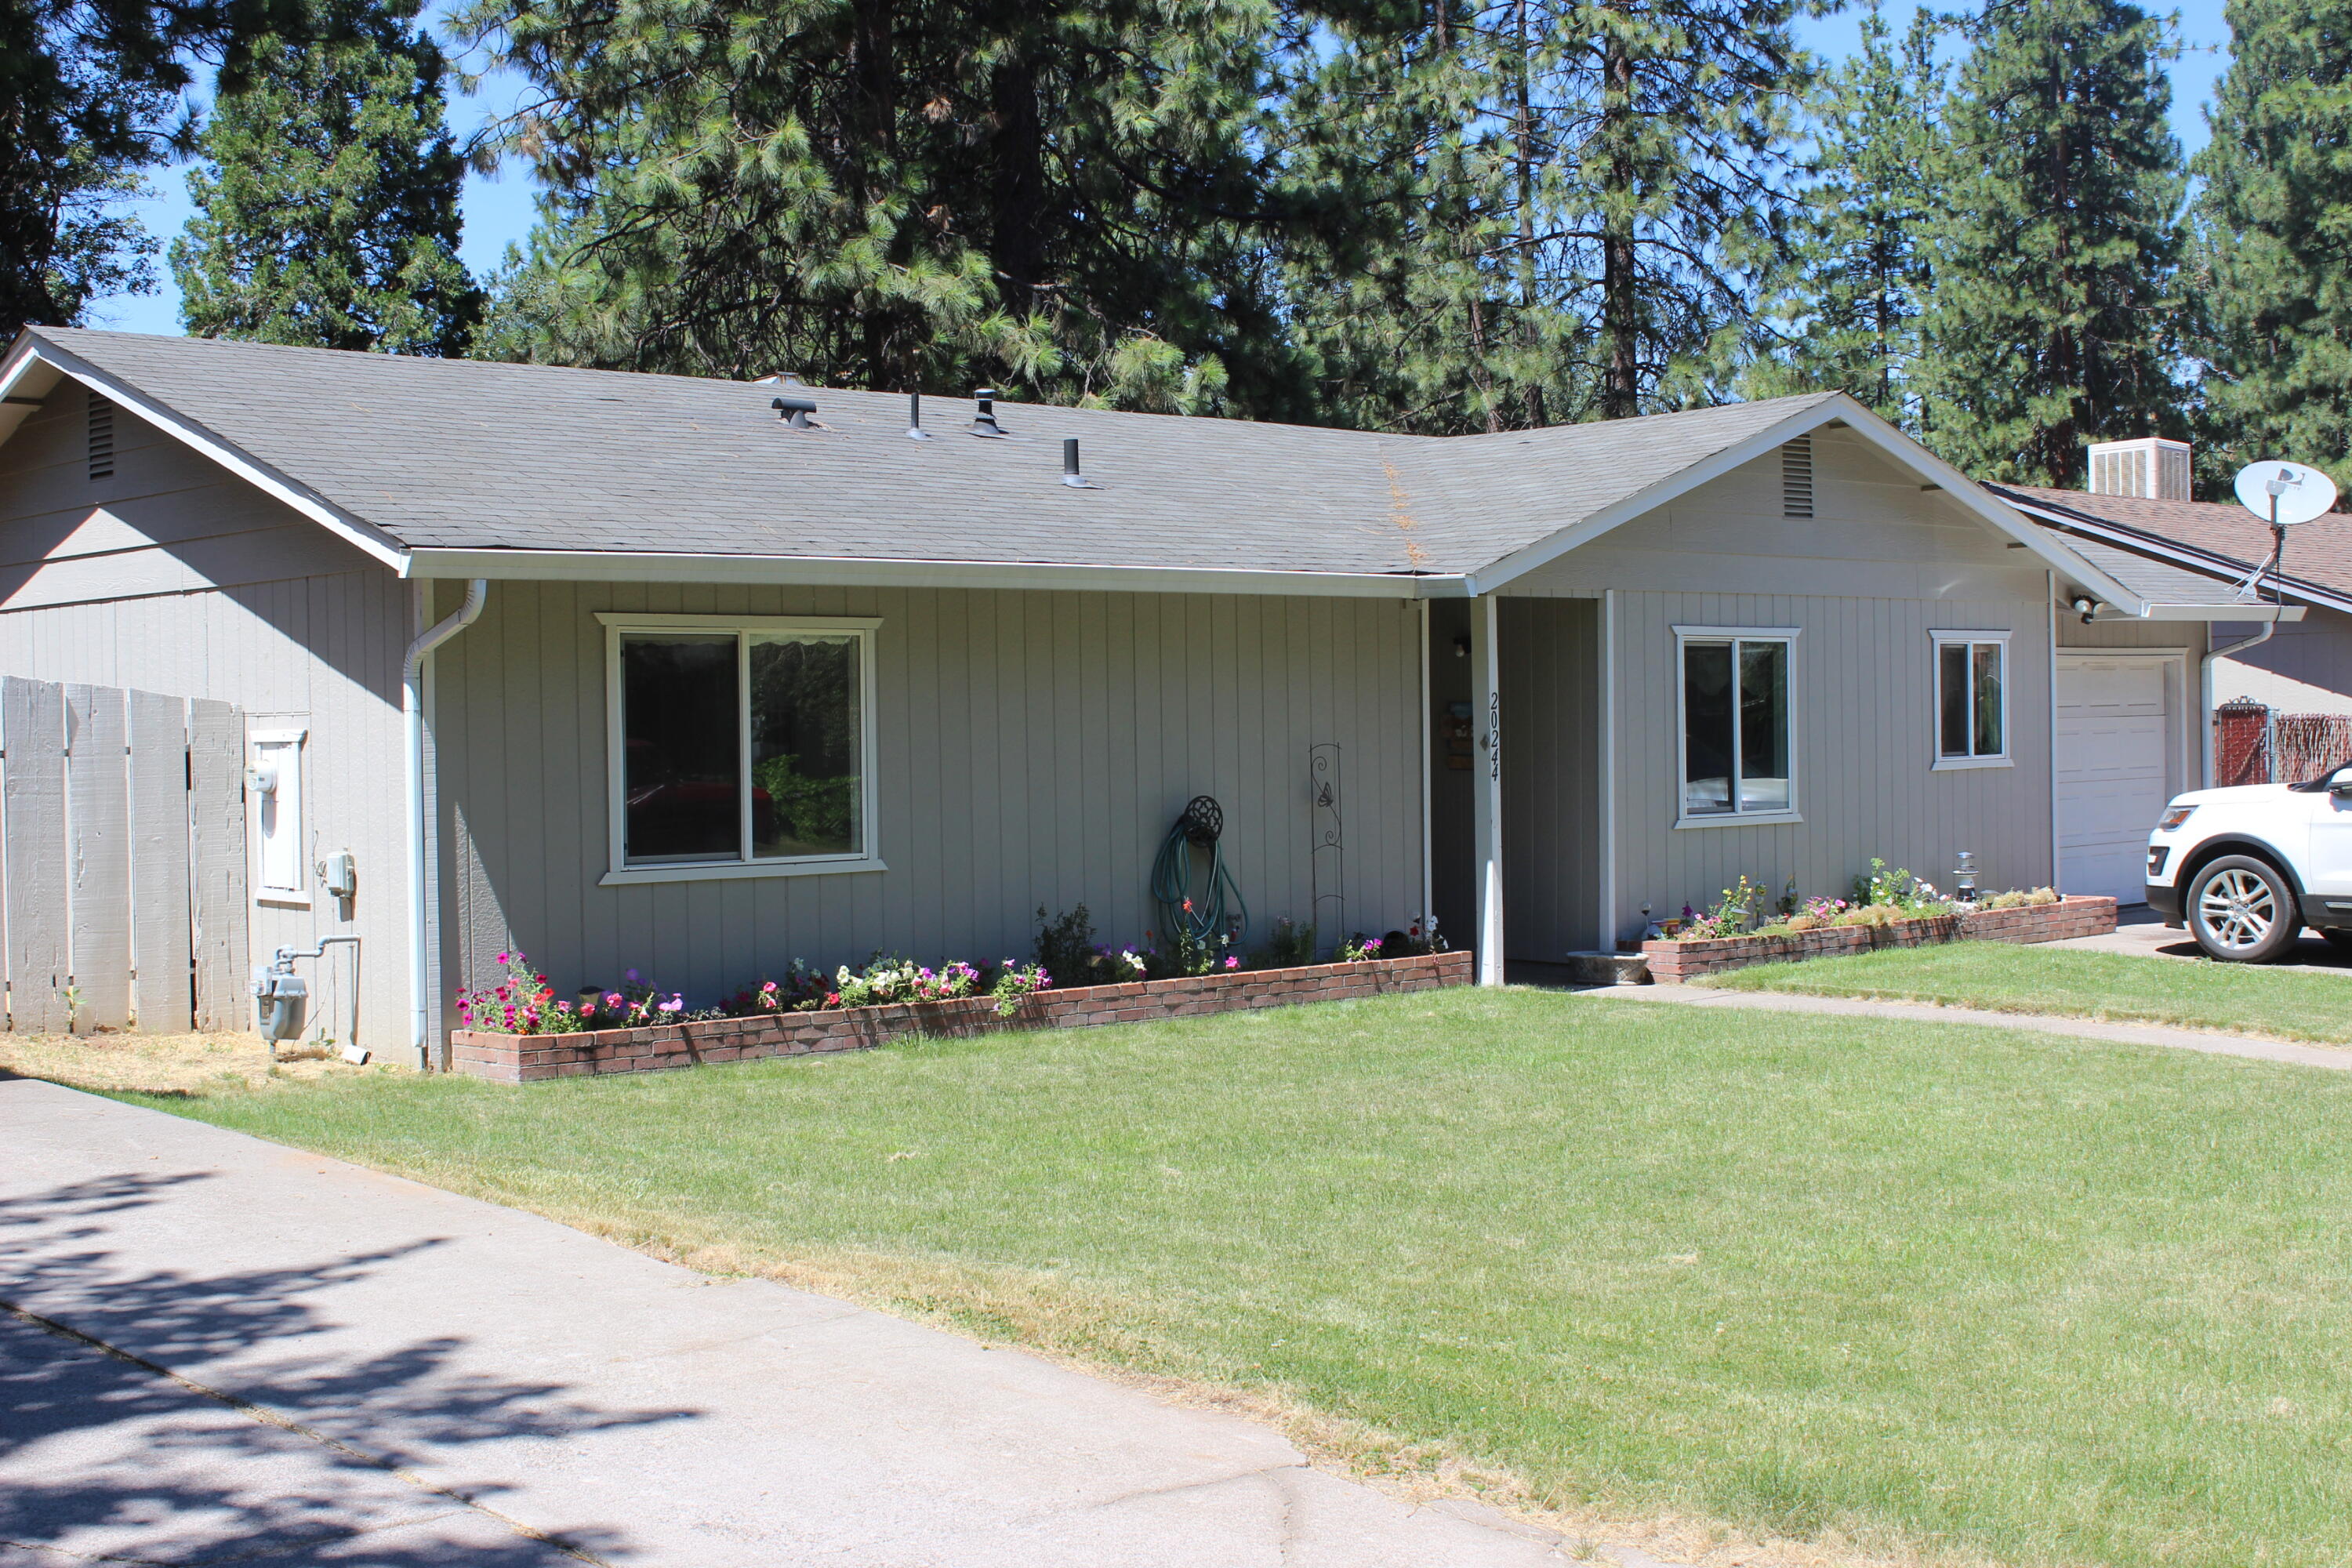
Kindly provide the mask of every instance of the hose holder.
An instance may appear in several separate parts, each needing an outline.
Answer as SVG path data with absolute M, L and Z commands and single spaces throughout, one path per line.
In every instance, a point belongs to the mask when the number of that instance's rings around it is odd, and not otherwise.
M 1175 826 L 1190 844 L 1205 848 L 1214 845 L 1221 836 L 1223 825 L 1222 807 L 1213 797 L 1203 795 L 1193 797 L 1187 805 Z

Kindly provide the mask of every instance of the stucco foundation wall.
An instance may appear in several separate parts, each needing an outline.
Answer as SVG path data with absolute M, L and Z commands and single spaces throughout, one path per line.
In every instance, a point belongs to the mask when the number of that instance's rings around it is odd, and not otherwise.
M 88 472 L 88 396 L 78 383 L 62 384 L 0 449 L 0 673 L 222 700 L 245 710 L 251 728 L 304 728 L 305 817 L 317 858 L 348 847 L 358 863 L 358 897 L 340 904 L 313 883 L 310 908 L 254 902 L 248 938 L 256 963 L 279 944 L 308 945 L 330 931 L 362 935 L 362 1041 L 384 1053 L 408 1043 L 399 670 L 409 632 L 409 590 L 388 569 L 120 408 L 114 415 L 114 473 L 93 480 Z M 342 1020 L 349 1003 L 349 959 L 336 951 L 324 964 L 306 963 L 313 1019 Z
M 498 582 L 480 622 L 437 655 L 431 711 L 441 758 L 439 820 L 450 898 L 444 968 L 456 983 L 479 983 L 501 950 L 520 946 L 566 995 L 582 984 L 614 985 L 633 967 L 664 987 L 707 998 L 801 959 L 830 968 L 884 949 L 920 959 L 1026 957 L 1040 905 L 1057 911 L 1085 902 L 1105 939 L 1134 941 L 1156 922 L 1147 897 L 1152 856 L 1189 797 L 1209 793 L 1224 806 L 1226 858 L 1259 932 L 1279 916 L 1310 919 L 1308 747 L 1340 745 L 1341 924 L 1378 931 L 1399 927 L 1422 908 L 1418 607 L 1406 602 L 1260 597 Z M 607 861 L 605 645 L 597 612 L 877 616 L 879 872 L 600 887 Z M 458 584 L 443 584 L 440 609 L 455 605 Z

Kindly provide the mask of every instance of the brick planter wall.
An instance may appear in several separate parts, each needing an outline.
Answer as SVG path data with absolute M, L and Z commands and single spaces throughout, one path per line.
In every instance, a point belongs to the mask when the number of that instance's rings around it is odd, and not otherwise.
M 2104 933 L 2115 930 L 2117 904 L 2113 898 L 2068 896 L 2059 903 L 1899 921 L 1885 927 L 1831 927 L 1784 935 L 1643 942 L 1641 950 L 1652 979 L 1662 984 L 1678 984 L 1760 963 L 1789 962 L 1893 947 L 1910 947 L 1967 939 L 2026 944 Z
M 729 1018 L 656 1027 L 541 1037 L 459 1030 L 451 1035 L 453 1069 L 496 1081 L 516 1083 L 568 1076 L 646 1071 L 780 1056 L 869 1047 L 909 1036 L 961 1036 L 1024 1028 L 1105 1025 L 1469 984 L 1474 975 L 1473 953 L 1459 950 L 1433 955 L 1047 991 L 1026 998 L 1013 1017 L 1002 1017 L 990 998 Z

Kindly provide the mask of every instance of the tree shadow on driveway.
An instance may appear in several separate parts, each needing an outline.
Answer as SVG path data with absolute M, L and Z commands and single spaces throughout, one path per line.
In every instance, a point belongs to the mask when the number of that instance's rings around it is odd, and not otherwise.
M 0 1202 L 0 1568 L 92 1560 L 152 1563 L 306 1563 L 401 1568 L 462 1562 L 497 1568 L 582 1560 L 623 1563 L 635 1555 L 625 1530 L 610 1522 L 505 1518 L 502 1483 L 445 1480 L 474 1449 L 487 1470 L 511 1473 L 528 1465 L 535 1444 L 692 1418 L 693 1410 L 602 1410 L 553 1382 L 503 1379 L 457 1365 L 463 1338 L 434 1336 L 365 1354 L 337 1354 L 324 1339 L 337 1325 L 303 1300 L 444 1244 L 427 1239 L 298 1267 L 234 1269 L 205 1276 L 124 1265 L 107 1247 L 106 1216 L 168 1200 L 173 1190 L 205 1175 L 110 1175 Z M 229 1387 L 208 1382 L 205 1368 L 235 1366 Z

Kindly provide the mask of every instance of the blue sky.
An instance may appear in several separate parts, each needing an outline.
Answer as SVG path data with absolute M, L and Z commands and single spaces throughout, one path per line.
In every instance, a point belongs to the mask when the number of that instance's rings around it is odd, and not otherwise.
M 2222 0 L 2189 0 L 2178 10 L 2182 57 L 2172 64 L 2174 132 L 2191 153 L 2207 141 L 2203 111 L 2216 79 L 2227 62 L 2228 31 L 2222 17 Z M 468 174 L 462 198 L 465 226 L 460 255 L 476 276 L 486 276 L 499 266 L 509 244 L 520 242 L 533 223 L 532 184 L 527 174 L 516 167 L 489 177 Z M 156 293 L 142 296 L 116 296 L 95 302 L 89 324 L 140 331 L 178 334 L 178 293 L 159 257 Z M 184 169 L 158 170 L 149 195 L 132 205 L 149 229 L 166 242 L 183 226 L 190 212 Z M 450 122 L 464 134 L 511 108 L 517 89 L 512 81 L 494 77 L 485 81 L 478 93 L 452 102 Z M 1858 47 L 1858 15 L 1849 12 L 1799 23 L 1800 41 L 1824 58 L 1842 58 Z M 1887 6 L 1891 17 L 1908 17 L 1908 9 L 1895 0 Z

